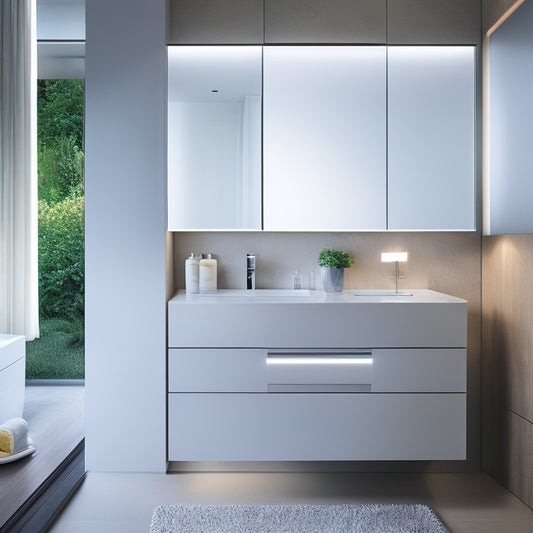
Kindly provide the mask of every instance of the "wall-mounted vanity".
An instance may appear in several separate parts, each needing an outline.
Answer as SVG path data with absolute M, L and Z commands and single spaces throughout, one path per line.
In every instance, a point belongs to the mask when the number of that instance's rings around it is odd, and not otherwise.
M 266 291 L 221 291 L 216 295 L 190 295 L 180 292 L 169 302 L 169 461 L 404 460 L 445 460 L 466 459 L 466 301 L 439 293 L 425 290 L 415 291 L 412 296 L 356 296 L 352 290 L 332 297 L 320 291 Z
M 475 46 L 170 46 L 169 50 L 168 131 L 168 196 L 169 230 L 357 231 L 362 230 L 475 230 Z

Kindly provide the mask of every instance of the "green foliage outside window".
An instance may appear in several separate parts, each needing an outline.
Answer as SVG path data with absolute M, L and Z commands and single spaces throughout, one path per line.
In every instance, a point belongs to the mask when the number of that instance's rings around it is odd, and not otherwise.
M 68 197 L 84 196 L 84 188 L 83 172 L 84 166 L 84 152 L 76 143 L 74 138 L 61 136 L 50 145 L 40 147 L 38 154 L 39 198 L 51 203 L 59 202 Z
M 38 136 L 38 210 L 39 238 L 38 242 L 40 338 L 27 343 L 27 379 L 76 379 L 84 377 L 84 146 L 84 80 L 61 80 L 38 80 L 37 94 Z
M 83 196 L 84 192 L 84 157 L 83 134 L 84 112 L 84 88 L 82 80 L 38 80 L 38 163 L 39 199 L 43 199 L 50 203 L 60 202 L 67 197 Z
M 54 204 L 49 204 L 44 200 L 39 200 L 39 259 L 40 313 L 43 318 L 51 318 L 82 319 L 84 312 L 84 196 L 79 196 L 72 198 L 67 198 Z
M 38 80 L 38 141 L 40 145 L 50 146 L 60 137 L 72 137 L 79 147 L 83 147 L 84 117 L 84 80 L 73 80 L 63 79 L 61 80 Z
M 84 86 L 82 80 L 38 80 L 38 185 L 39 207 L 39 273 L 40 313 L 42 318 L 79 319 L 83 317 L 84 301 L 84 158 L 83 135 L 84 113 Z

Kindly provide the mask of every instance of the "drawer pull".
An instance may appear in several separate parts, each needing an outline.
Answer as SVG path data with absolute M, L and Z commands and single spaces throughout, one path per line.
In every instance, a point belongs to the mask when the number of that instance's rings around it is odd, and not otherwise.
M 337 354 L 325 355 L 298 355 L 292 354 L 288 355 L 282 354 L 269 354 L 267 358 L 267 364 L 272 365 L 372 365 L 372 358 L 370 354 L 352 355 Z

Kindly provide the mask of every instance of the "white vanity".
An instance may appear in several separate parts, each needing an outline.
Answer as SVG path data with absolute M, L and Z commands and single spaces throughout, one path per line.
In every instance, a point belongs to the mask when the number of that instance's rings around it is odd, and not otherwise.
M 357 295 L 353 290 L 330 296 L 320 291 L 220 291 L 213 295 L 187 295 L 181 290 L 169 303 L 168 403 L 169 461 L 285 461 L 331 460 L 466 460 L 466 375 L 467 301 L 428 290 L 415 290 L 411 296 Z

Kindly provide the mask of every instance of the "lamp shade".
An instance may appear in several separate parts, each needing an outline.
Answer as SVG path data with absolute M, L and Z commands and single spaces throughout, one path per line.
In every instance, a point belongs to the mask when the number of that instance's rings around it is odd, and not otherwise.
M 408 252 L 383 252 L 381 255 L 381 262 L 406 262 L 408 258 Z

